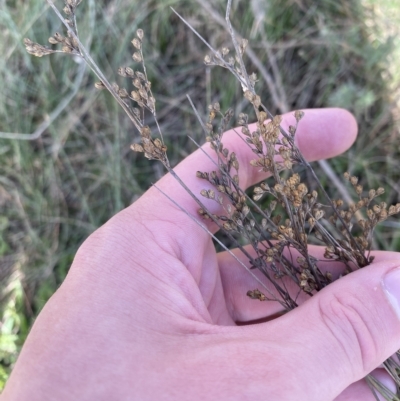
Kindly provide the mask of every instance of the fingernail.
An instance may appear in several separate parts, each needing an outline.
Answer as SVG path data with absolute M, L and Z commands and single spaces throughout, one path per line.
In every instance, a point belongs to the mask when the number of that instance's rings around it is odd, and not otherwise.
M 383 277 L 383 281 L 382 283 L 387 297 L 394 308 L 400 319 L 400 269 L 399 267 L 390 271 Z

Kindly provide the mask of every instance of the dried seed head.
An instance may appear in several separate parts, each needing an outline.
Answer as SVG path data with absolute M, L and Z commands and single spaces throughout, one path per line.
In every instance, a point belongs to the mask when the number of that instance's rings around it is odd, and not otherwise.
M 143 81 L 146 81 L 146 77 L 145 76 L 142 72 L 138 71 L 135 71 L 135 75 L 140 79 Z
M 122 98 L 125 98 L 129 96 L 129 95 L 126 89 L 124 88 L 123 88 L 118 91 L 118 95 Z
M 145 126 L 143 126 L 140 133 L 142 137 L 150 139 L 151 135 L 151 131 L 149 126 L 147 125 Z
M 251 91 L 247 90 L 244 92 L 244 96 L 249 102 L 253 102 L 255 98 L 255 96 Z
M 127 75 L 125 67 L 119 67 L 117 71 L 118 75 L 125 77 L 129 76 Z
M 378 196 L 384 193 L 385 192 L 384 188 L 380 187 L 376 190 L 377 197 Z
M 227 47 L 223 47 L 221 50 L 222 55 L 225 56 L 229 53 L 229 49 Z
M 138 29 L 136 32 L 137 37 L 142 41 L 144 37 L 144 33 L 142 29 Z
M 382 221 L 386 220 L 388 216 L 388 211 L 386 209 L 382 209 L 380 213 L 379 214 L 379 220 Z
M 56 32 L 53 36 L 55 40 L 59 43 L 63 43 L 61 42 L 65 41 L 66 38 L 62 36 L 59 32 Z
M 143 147 L 139 144 L 132 144 L 131 147 L 132 150 L 136 152 L 144 152 L 144 151 Z
M 352 176 L 350 179 L 350 183 L 354 186 L 356 186 L 358 182 L 358 178 L 356 176 Z
M 129 67 L 125 67 L 125 73 L 130 77 L 131 77 L 135 74 L 134 73 L 133 69 Z
M 97 82 L 94 84 L 95 88 L 101 90 L 106 88 L 103 82 L 99 81 L 100 82 Z
M 245 205 L 242 210 L 242 213 L 244 216 L 248 216 L 246 215 L 250 212 L 250 208 L 246 205 Z
M 227 222 L 226 222 L 224 223 L 223 224 L 223 228 L 227 231 L 232 231 L 233 229 L 233 227 L 231 223 Z
M 131 42 L 134 47 L 138 50 L 142 49 L 141 48 L 141 42 L 138 38 L 134 38 Z
M 135 62 L 140 62 L 142 61 L 142 57 L 140 53 L 139 52 L 135 52 L 132 56 L 132 57 Z
M 208 55 L 205 55 L 204 59 L 204 63 L 207 65 L 211 64 L 211 59 L 210 55 L 206 54 Z
M 243 38 L 240 43 L 239 48 L 241 54 L 243 55 L 244 52 L 248 44 L 248 40 Z
M 315 219 L 317 220 L 321 219 L 324 215 L 324 211 L 320 210 L 317 210 L 314 214 Z
M 374 189 L 370 189 L 368 195 L 369 195 L 369 199 L 372 200 L 376 195 L 376 191 Z
M 253 72 L 249 77 L 250 80 L 253 85 L 254 87 L 254 85 L 257 81 L 257 77 L 256 73 Z
M 336 199 L 335 205 L 336 203 L 336 207 L 338 207 L 338 208 L 342 206 L 343 206 L 344 203 L 342 199 L 338 199 L 337 201 Z
M 58 44 L 59 42 L 58 40 L 53 37 L 50 37 L 48 40 L 49 43 L 54 44 Z
M 380 214 L 381 210 L 381 207 L 377 205 L 374 205 L 373 208 L 372 208 L 375 214 Z
M 304 112 L 299 110 L 294 112 L 296 113 L 294 114 L 295 116 L 296 121 L 299 122 L 304 116 Z
M 69 46 L 63 46 L 61 50 L 66 53 L 72 53 L 73 49 Z
M 139 91 L 138 91 L 141 97 L 142 98 L 146 100 L 148 99 L 148 95 L 146 90 L 143 88 L 139 88 Z
M 139 89 L 142 88 L 143 85 L 142 84 L 140 79 L 139 78 L 135 78 L 132 80 L 132 84 L 136 87 L 135 88 Z
M 202 189 L 200 192 L 200 194 L 204 197 L 208 198 L 208 191 L 206 189 Z
M 273 125 L 278 127 L 281 124 L 282 120 L 282 115 L 278 115 L 274 116 L 274 117 L 272 121 Z
M 139 102 L 141 101 L 141 98 L 140 94 L 136 91 L 132 91 L 131 93 L 131 97 L 134 101 Z
M 267 297 L 261 292 L 257 289 L 256 289 L 252 291 L 251 290 L 247 292 L 247 296 L 251 298 L 252 299 L 258 299 L 260 301 L 266 301 L 267 299 Z

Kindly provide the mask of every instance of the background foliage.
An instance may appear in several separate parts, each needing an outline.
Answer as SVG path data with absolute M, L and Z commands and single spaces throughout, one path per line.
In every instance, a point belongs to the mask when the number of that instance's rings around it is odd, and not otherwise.
M 132 202 L 164 173 L 158 164 L 150 162 L 128 150 L 137 134 L 109 95 L 93 89 L 95 78 L 76 60 L 63 56 L 33 58 L 25 52 L 22 40 L 26 37 L 44 44 L 52 33 L 63 30 L 60 23 L 43 0 L 0 0 L 0 28 L 3 35 L 0 44 L 0 73 L 2 84 L 0 102 L 0 390 L 4 384 L 32 323 L 40 310 L 65 277 L 77 249 L 87 236 L 113 215 Z M 346 170 L 359 176 L 368 187 L 385 186 L 387 202 L 400 202 L 399 168 L 398 94 L 400 49 L 396 28 L 400 21 L 400 7 L 390 0 L 380 1 L 379 5 L 372 0 L 253 0 L 234 3 L 233 26 L 250 41 L 249 70 L 259 71 L 260 83 L 265 89 L 263 101 L 274 112 L 313 107 L 335 106 L 347 108 L 356 115 L 360 128 L 359 139 L 348 153 L 318 168 L 321 177 L 332 171 L 339 175 Z M 189 94 L 202 114 L 211 101 L 219 101 L 223 110 L 233 105 L 237 114 L 245 108 L 240 88 L 225 71 L 207 68 L 202 62 L 206 49 L 169 9 L 173 5 L 215 48 L 230 43 L 223 26 L 225 1 L 151 0 L 136 2 L 125 0 L 85 0 L 80 7 L 80 36 L 108 77 L 118 82 L 117 67 L 131 65 L 131 40 L 139 27 L 145 31 L 145 54 L 149 76 L 157 101 L 158 113 L 173 165 L 195 149 L 187 137 L 188 133 L 201 143 L 201 130 L 185 97 Z M 400 250 L 399 222 L 389 220 L 377 234 L 375 245 L 381 249 Z M 333 196 L 340 190 L 332 177 L 322 179 Z M 31 134 L 30 140 L 18 134 Z

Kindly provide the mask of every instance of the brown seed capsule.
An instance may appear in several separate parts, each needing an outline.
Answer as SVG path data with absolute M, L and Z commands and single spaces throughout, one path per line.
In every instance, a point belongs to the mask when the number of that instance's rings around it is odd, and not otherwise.
M 261 292 L 257 289 L 253 290 L 254 291 L 249 290 L 246 295 L 252 299 L 257 299 L 261 301 L 266 301 L 267 299 L 267 297 Z
M 142 29 L 138 29 L 136 32 L 137 37 L 141 40 L 143 40 L 144 34 L 143 30 Z
M 225 56 L 229 53 L 229 49 L 227 47 L 223 47 L 221 50 L 222 55 Z
M 257 108 L 261 106 L 261 97 L 258 95 L 256 95 L 253 102 L 254 106 Z
M 135 52 L 132 56 L 132 57 L 135 62 L 140 62 L 142 61 L 142 57 L 140 53 L 139 52 Z
M 381 211 L 381 207 L 377 205 L 374 205 L 373 208 L 373 210 L 375 214 L 379 214 Z
M 233 230 L 233 226 L 230 224 L 232 223 L 226 222 L 224 224 L 223 222 L 223 227 L 226 231 L 230 231 Z
M 125 98 L 129 96 L 127 90 L 124 88 L 123 88 L 118 91 L 118 95 L 122 98 Z
M 117 71 L 118 75 L 125 77 L 127 76 L 126 71 L 124 67 L 119 67 Z
M 53 36 L 59 43 L 63 42 L 65 39 L 60 33 L 56 32 Z
M 139 144 L 132 144 L 131 147 L 132 150 L 138 152 L 142 152 L 144 151 L 143 147 Z
M 140 89 L 138 88 L 142 88 L 142 84 L 140 79 L 139 78 L 135 78 L 132 80 L 132 84 L 133 84 L 135 88 Z
M 125 72 L 127 76 L 131 77 L 135 74 L 134 73 L 133 69 L 129 67 L 125 67 Z
M 97 82 L 94 84 L 95 88 L 100 90 L 105 89 L 105 86 L 103 82 L 99 81 L 100 82 Z
M 60 42 L 53 37 L 50 37 L 48 40 L 49 43 L 53 44 L 57 44 Z
M 282 120 L 282 115 L 277 115 L 273 118 L 272 122 L 274 126 L 279 126 L 281 124 Z
M 138 38 L 134 38 L 131 42 L 134 47 L 139 50 L 141 49 L 141 42 Z
M 253 102 L 255 97 L 255 96 L 251 91 L 247 90 L 244 92 L 244 96 L 249 102 Z
M 139 94 L 137 91 L 132 91 L 131 94 L 131 98 L 135 101 L 139 102 L 141 99 L 140 95 Z
M 295 111 L 295 118 L 298 123 L 304 116 L 304 112 L 300 110 L 296 110 L 298 111 Z
M 350 181 L 353 186 L 357 185 L 358 181 L 358 178 L 356 176 L 352 176 L 350 179 Z
M 244 38 L 243 38 L 240 43 L 240 52 L 243 54 L 248 44 L 248 40 Z

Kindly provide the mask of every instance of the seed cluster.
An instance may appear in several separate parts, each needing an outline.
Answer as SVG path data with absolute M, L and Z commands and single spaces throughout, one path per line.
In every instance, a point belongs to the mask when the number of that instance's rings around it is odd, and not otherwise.
M 41 57 L 47 55 L 59 52 L 66 53 L 70 53 L 76 55 L 81 55 L 78 42 L 68 30 L 66 37 L 57 32 L 53 36 L 49 37 L 48 42 L 53 45 L 61 45 L 61 50 L 54 50 L 46 46 L 34 42 L 29 39 L 25 38 L 24 42 L 27 52 L 37 57 Z M 76 24 L 76 9 L 82 0 L 66 0 L 63 11 L 67 18 L 64 18 L 64 22 L 69 26 L 76 36 L 78 32 Z
M 244 97 L 252 106 L 257 117 L 256 128 L 250 129 L 248 114 L 239 114 L 238 122 L 244 139 L 256 156 L 250 163 L 254 168 L 270 174 L 273 178 L 273 185 L 263 182 L 254 188 L 251 199 L 240 189 L 237 175 L 229 174 L 233 163 L 228 149 L 223 146 L 221 129 L 215 132 L 212 122 L 218 114 L 222 120 L 221 126 L 225 129 L 226 114 L 221 114 L 219 105 L 209 105 L 210 115 L 206 125 L 208 132 L 207 139 L 217 153 L 219 171 L 198 172 L 197 176 L 211 183 L 219 195 L 209 189 L 201 190 L 201 195 L 209 199 L 215 199 L 223 208 L 224 214 L 211 216 L 221 221 L 223 230 L 236 233 L 246 238 L 258 255 L 250 261 L 251 266 L 260 270 L 275 285 L 288 279 L 293 280 L 303 292 L 312 295 L 333 281 L 330 271 L 323 273 L 320 267 L 321 262 L 334 259 L 343 263 L 345 267 L 343 275 L 372 263 L 371 247 L 373 232 L 377 224 L 400 212 L 400 204 L 388 207 L 385 202 L 378 203 L 375 198 L 384 193 L 383 188 L 371 189 L 366 196 L 357 178 L 346 173 L 345 178 L 353 187 L 359 201 L 345 207 L 343 200 L 328 200 L 327 204 L 320 203 L 317 189 L 310 190 L 301 180 L 300 174 L 292 170 L 297 165 L 309 168 L 295 144 L 294 140 L 298 125 L 304 116 L 304 111 L 296 111 L 294 115 L 296 124 L 288 127 L 288 132 L 282 129 L 283 116 L 275 115 L 271 119 L 254 89 L 256 77 L 248 80 L 254 84 L 244 89 Z M 205 64 L 231 68 L 243 78 L 243 72 L 239 66 L 243 51 L 237 52 L 236 59 L 225 60 L 229 50 L 224 48 L 220 51 L 205 57 Z M 322 243 L 325 247 L 324 260 L 319 260 L 308 253 L 309 241 Z M 293 299 L 288 291 L 278 291 L 284 305 L 290 310 L 296 303 L 297 294 Z M 254 299 L 264 300 L 272 299 L 257 289 L 248 292 L 248 296 Z M 207 211 L 202 208 L 198 212 L 206 218 L 210 218 Z M 363 209 L 367 217 L 363 219 L 356 218 Z M 239 170 L 239 162 L 234 155 L 235 169 Z M 293 254 L 301 255 L 293 259 Z

